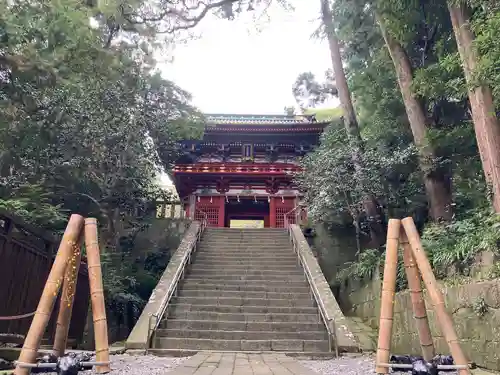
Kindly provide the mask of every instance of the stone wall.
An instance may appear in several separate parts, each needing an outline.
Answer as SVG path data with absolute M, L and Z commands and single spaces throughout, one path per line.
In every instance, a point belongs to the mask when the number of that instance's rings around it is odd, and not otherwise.
M 496 279 L 455 286 L 440 286 L 444 296 L 447 309 L 452 315 L 458 335 L 464 349 L 470 360 L 485 368 L 500 371 L 500 279 Z M 338 297 L 339 303 L 347 315 L 356 316 L 377 330 L 379 322 L 381 283 L 380 275 L 376 273 L 370 280 L 356 281 L 349 281 L 342 286 Z M 420 348 L 416 329 L 412 313 L 410 296 L 408 291 L 396 293 L 392 346 L 392 351 L 396 354 L 420 354 Z M 434 340 L 437 353 L 448 354 L 448 347 L 438 327 L 427 293 L 424 292 L 430 325 Z
M 133 250 L 134 255 L 140 255 L 141 253 L 162 250 L 172 252 L 176 250 L 185 232 L 189 226 L 191 221 L 187 219 L 165 218 L 158 219 L 152 219 L 147 227 L 142 231 L 138 233 L 134 239 Z
M 325 277 L 331 285 L 334 278 L 338 271 L 344 264 L 355 260 L 357 251 L 355 231 L 353 227 L 329 227 L 324 224 L 319 224 L 314 226 L 314 237 L 308 239 L 308 242 L 313 252 L 317 258 Z

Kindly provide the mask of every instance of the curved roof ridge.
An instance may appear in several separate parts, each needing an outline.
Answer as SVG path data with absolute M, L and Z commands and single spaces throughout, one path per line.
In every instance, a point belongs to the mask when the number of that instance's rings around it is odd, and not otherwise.
M 228 124 L 226 125 L 233 124 L 261 124 L 265 125 L 280 124 L 308 124 L 315 123 L 315 116 L 311 114 L 311 115 L 257 115 L 235 114 L 204 114 L 207 124 L 221 124 L 219 125 Z

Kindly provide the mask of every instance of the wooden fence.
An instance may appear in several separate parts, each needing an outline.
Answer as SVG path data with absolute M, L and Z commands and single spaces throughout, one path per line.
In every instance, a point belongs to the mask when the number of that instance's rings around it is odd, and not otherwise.
M 56 252 L 59 240 L 47 233 L 24 222 L 20 219 L 0 209 L 0 317 L 20 315 L 30 313 L 35 311 Z M 72 317 L 69 332 L 69 342 L 80 342 L 84 332 L 89 304 L 89 286 L 87 265 L 82 263 L 79 273 Z M 0 320 L 0 333 L 12 333 L 25 335 L 30 327 L 32 316 L 27 318 L 11 320 Z M 53 338 L 59 303 L 58 299 L 51 318 L 45 337 L 50 344 Z
M 184 205 L 180 202 L 172 202 L 156 201 L 156 218 L 171 218 L 182 219 L 186 218 L 186 213 L 184 210 Z

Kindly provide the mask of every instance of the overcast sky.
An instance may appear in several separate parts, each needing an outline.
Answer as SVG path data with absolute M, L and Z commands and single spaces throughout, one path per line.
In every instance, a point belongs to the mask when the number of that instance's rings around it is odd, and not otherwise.
M 163 75 L 193 95 L 193 104 L 205 113 L 246 114 L 282 114 L 285 106 L 296 105 L 290 89 L 298 74 L 309 70 L 317 75 L 318 79 L 322 79 L 326 70 L 331 67 L 328 47 L 325 41 L 310 38 L 318 24 L 319 1 L 295 0 L 295 12 L 286 12 L 277 8 L 270 9 L 270 22 L 263 18 L 256 24 L 252 19 L 251 15 L 247 13 L 233 21 L 221 20 L 212 15 L 198 25 L 196 30 L 202 37 L 177 47 L 173 52 L 174 62 L 160 65 Z

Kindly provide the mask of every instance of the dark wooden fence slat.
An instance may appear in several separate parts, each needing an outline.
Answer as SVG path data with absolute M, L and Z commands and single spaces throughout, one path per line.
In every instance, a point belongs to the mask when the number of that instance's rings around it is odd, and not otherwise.
M 56 238 L 49 233 L 26 223 L 19 218 L 0 209 L 0 316 L 12 316 L 33 312 L 37 306 L 54 257 L 54 249 L 57 249 L 60 239 Z M 90 297 L 88 282 L 87 264 L 82 263 L 78 276 L 77 289 L 74 302 L 72 318 L 70 323 L 69 340 L 75 342 L 80 342 L 84 333 Z M 30 327 L 32 317 L 16 320 L 0 320 L 0 333 L 13 333 L 25 335 Z M 59 304 L 57 303 L 52 314 L 45 337 L 51 344 L 52 343 Z

